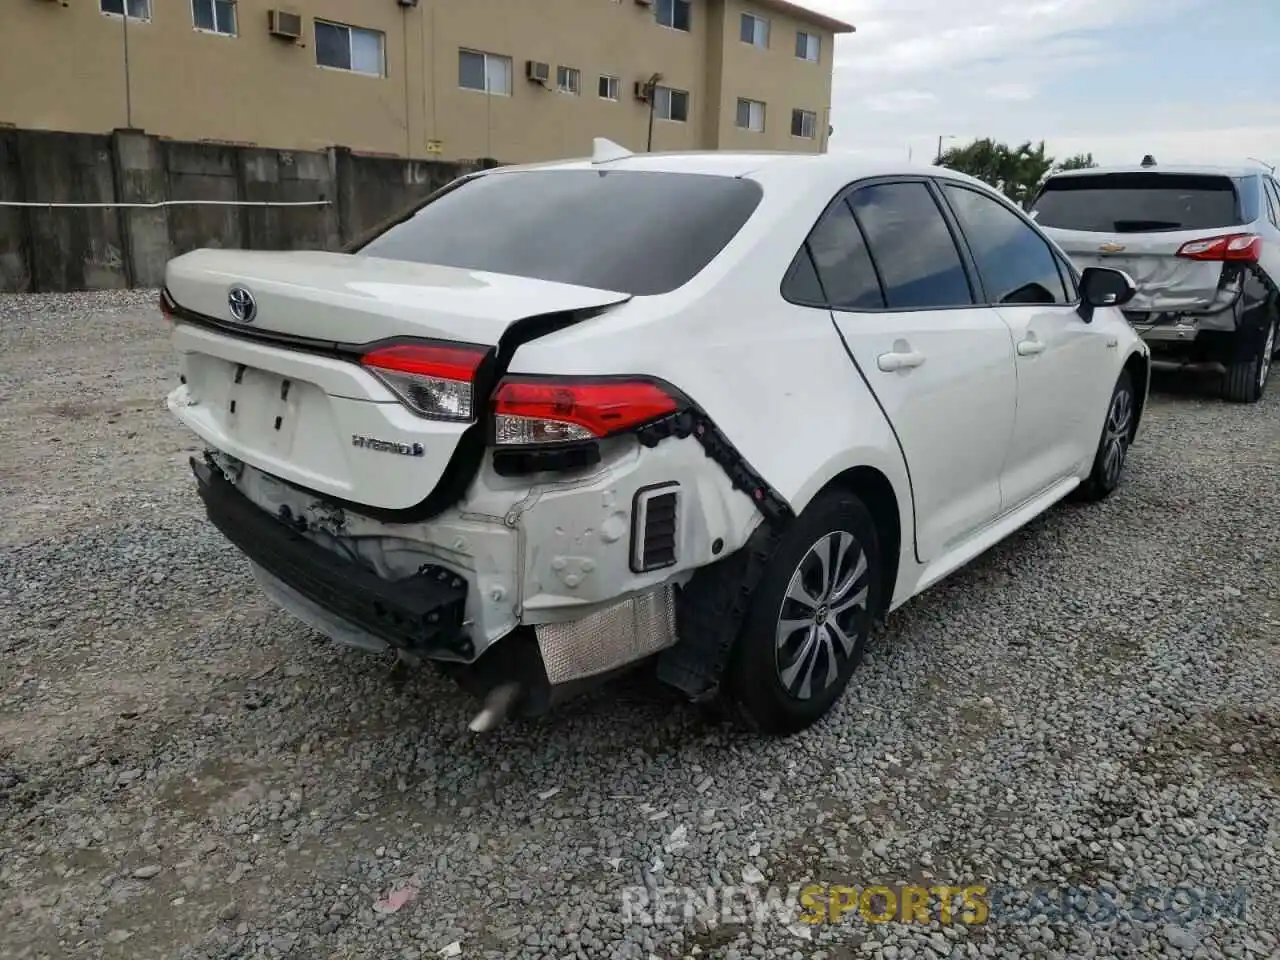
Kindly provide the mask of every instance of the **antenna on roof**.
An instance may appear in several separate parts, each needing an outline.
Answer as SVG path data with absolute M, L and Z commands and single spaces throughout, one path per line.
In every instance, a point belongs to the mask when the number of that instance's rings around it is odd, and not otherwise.
M 593 139 L 593 151 L 591 161 L 594 165 L 627 158 L 633 156 L 633 153 L 620 145 L 606 138 L 598 137 Z
M 1153 155 L 1148 154 L 1143 157 L 1141 164 L 1142 167 L 1153 167 L 1157 165 Z

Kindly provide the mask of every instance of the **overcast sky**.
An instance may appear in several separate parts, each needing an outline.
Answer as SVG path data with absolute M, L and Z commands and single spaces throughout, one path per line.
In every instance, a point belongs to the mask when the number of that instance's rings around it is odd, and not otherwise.
M 1045 139 L 1050 153 L 1058 157 L 1091 150 L 1100 163 L 1133 163 L 1149 152 L 1160 161 L 1243 161 L 1248 154 L 1280 165 L 1280 0 L 865 0 L 799 0 L 804 5 L 855 24 L 857 32 L 837 39 L 833 88 L 831 150 L 864 153 L 877 159 L 932 160 L 939 135 L 956 136 L 948 145 L 985 135 L 1010 143 Z

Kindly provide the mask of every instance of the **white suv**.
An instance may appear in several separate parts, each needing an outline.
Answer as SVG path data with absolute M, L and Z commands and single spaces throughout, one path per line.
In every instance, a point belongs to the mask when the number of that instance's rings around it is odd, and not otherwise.
M 498 169 L 459 179 L 346 253 L 197 250 L 169 262 L 161 305 L 171 320 L 182 378 L 167 405 L 209 448 L 192 463 L 209 518 L 249 559 L 262 587 L 282 606 L 337 641 L 433 661 L 488 700 L 472 727 L 486 727 L 511 708 L 537 713 L 568 691 L 643 661 L 693 700 L 721 695 L 758 730 L 797 731 L 828 711 L 857 665 L 870 624 L 1075 491 L 1096 499 L 1115 489 L 1148 392 L 1149 352 L 1119 312 L 1134 286 L 1122 272 L 1074 267 L 1022 212 L 975 179 L 942 169 L 871 169 L 838 155 L 635 154 L 599 140 L 594 159 Z

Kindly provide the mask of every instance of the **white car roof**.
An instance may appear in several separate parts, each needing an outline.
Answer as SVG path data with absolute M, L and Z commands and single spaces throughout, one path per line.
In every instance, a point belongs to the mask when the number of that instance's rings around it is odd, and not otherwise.
M 506 166 L 492 169 L 493 174 L 530 170 L 579 169 L 600 169 L 673 172 L 745 177 L 766 174 L 774 181 L 790 172 L 807 178 L 851 181 L 869 177 L 899 175 L 931 175 L 990 188 L 974 177 L 939 166 L 900 163 L 892 164 L 864 161 L 851 154 L 833 153 L 745 152 L 723 151 L 680 151 L 663 153 L 639 153 L 595 163 L 589 158 L 577 158 L 541 163 Z

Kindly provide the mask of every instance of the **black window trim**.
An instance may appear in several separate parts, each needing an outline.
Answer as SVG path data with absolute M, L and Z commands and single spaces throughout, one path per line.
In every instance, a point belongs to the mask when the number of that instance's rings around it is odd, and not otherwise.
M 978 301 L 986 299 L 986 294 L 978 285 L 978 272 L 967 242 L 963 240 L 953 213 L 946 204 L 934 177 L 926 175 L 884 175 L 858 179 L 841 188 L 816 217 L 803 242 L 783 273 L 779 286 L 779 293 L 783 300 L 797 306 L 829 310 L 833 312 L 865 314 L 963 310 L 990 306 Z M 819 304 L 804 302 L 789 297 L 785 289 L 786 282 L 793 272 L 797 258 L 802 254 L 809 256 L 809 239 L 819 222 L 839 204 L 844 203 L 861 233 L 881 291 L 882 299 L 887 303 L 881 271 L 866 237 L 865 230 L 853 209 L 850 199 L 856 191 L 874 186 L 902 184 L 917 183 L 924 185 L 938 209 L 947 227 L 961 263 L 973 302 L 966 304 L 912 307 L 885 307 L 856 309 L 832 305 L 823 287 L 824 303 Z M 820 274 L 818 280 L 821 289 L 822 285 Z
M 1080 305 L 1079 283 L 1073 272 L 1071 285 L 1061 276 L 1064 264 L 1053 244 L 1026 213 L 997 191 L 981 188 L 976 185 L 945 177 L 934 177 L 934 181 L 943 202 L 956 220 L 956 229 L 963 241 L 966 252 L 974 264 L 982 293 L 982 302 L 974 305 L 995 308 L 1034 307 L 1040 309 L 1055 307 L 1076 310 Z M 1018 304 L 994 302 L 989 294 L 966 235 L 961 227 L 944 189 L 944 185 L 965 190 L 990 199 L 1010 212 L 1031 229 L 1045 246 L 1054 262 L 1063 284 L 1063 292 L 1069 299 L 1061 304 Z

